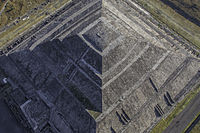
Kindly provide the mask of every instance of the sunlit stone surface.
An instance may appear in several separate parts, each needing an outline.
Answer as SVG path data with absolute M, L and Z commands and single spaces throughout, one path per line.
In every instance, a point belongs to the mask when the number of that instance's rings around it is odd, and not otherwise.
M 42 28 L 40 35 L 35 34 L 35 39 L 24 41 L 18 49 L 11 53 L 0 57 L 1 88 L 7 88 L 7 94 L 4 89 L 1 94 L 4 99 L 13 112 L 17 119 L 29 132 L 40 133 L 131 133 L 139 133 L 148 132 L 151 127 L 163 116 L 167 114 L 172 106 L 176 104 L 182 97 L 200 81 L 200 61 L 190 55 L 184 49 L 175 50 L 178 42 L 173 42 L 169 36 L 155 25 L 149 21 L 149 14 L 143 11 L 130 1 L 114 0 L 84 0 L 80 1 L 71 1 L 75 4 L 57 19 L 62 20 L 62 24 L 54 23 L 54 19 L 46 28 Z M 2 82 L 5 77 L 8 83 Z

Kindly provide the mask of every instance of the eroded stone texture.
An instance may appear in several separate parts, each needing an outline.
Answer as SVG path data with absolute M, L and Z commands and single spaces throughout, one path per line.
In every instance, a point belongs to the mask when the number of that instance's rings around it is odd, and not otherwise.
M 27 48 L 24 50 L 0 57 L 0 72 L 1 84 L 10 86 L 9 91 L 2 93 L 12 111 L 16 113 L 17 118 L 30 132 L 37 133 L 116 133 L 131 133 L 135 132 L 139 133 L 148 132 L 155 123 L 169 112 L 172 107 L 189 91 L 200 81 L 200 61 L 190 55 L 182 49 L 178 51 L 171 47 L 177 45 L 172 39 L 166 33 L 150 22 L 148 13 L 139 8 L 129 0 L 122 1 L 108 0 L 85 0 L 81 1 L 72 1 L 76 3 L 65 13 L 58 19 L 62 24 L 50 23 L 45 31 L 45 36 L 41 35 L 37 36 L 38 40 L 28 41 Z M 8 83 L 2 82 L 5 77 Z
M 119 36 L 116 32 L 111 29 L 107 27 L 105 23 L 101 21 L 99 21 L 96 25 L 89 30 L 83 34 L 84 38 L 88 41 L 97 49 L 102 52 L 109 44 Z
M 32 51 L 28 50 L 17 52 L 0 58 L 1 62 L 2 62 L 1 67 L 5 72 L 9 78 L 8 83 L 15 89 L 8 95 L 11 100 L 7 99 L 8 106 L 16 106 L 16 110 L 22 114 L 23 118 L 22 119 L 25 126 L 27 122 L 30 127 L 30 131 L 35 132 L 46 132 L 46 130 L 54 130 L 51 132 L 60 132 L 64 133 L 75 132 L 95 132 L 96 126 L 94 118 L 90 116 L 86 109 L 90 110 L 101 111 L 102 106 L 101 102 L 101 87 L 80 67 L 78 62 L 85 59 L 89 63 L 91 64 L 92 70 L 96 69 L 101 70 L 101 55 L 90 56 L 94 61 L 97 57 L 98 64 L 94 63 L 85 57 L 91 49 L 82 41 L 80 37 L 76 36 L 71 38 L 68 40 L 60 41 L 56 40 L 42 44 L 37 48 Z M 77 46 L 74 49 L 68 50 L 75 45 Z M 14 105 L 13 105 L 12 101 L 18 102 Z M 30 89 L 26 91 L 28 84 Z M 69 45 L 72 41 L 74 45 Z M 71 40 L 75 38 L 75 42 Z M 77 48 L 77 53 L 75 53 Z

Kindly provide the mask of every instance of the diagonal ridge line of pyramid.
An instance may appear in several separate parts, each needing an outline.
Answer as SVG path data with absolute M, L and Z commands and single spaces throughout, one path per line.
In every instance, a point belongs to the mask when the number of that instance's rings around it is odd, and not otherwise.
M 149 131 L 157 120 L 161 118 L 170 111 L 171 106 L 175 105 L 185 94 L 197 85 L 200 80 L 200 61 L 187 53 L 184 49 L 176 50 L 177 43 L 166 33 L 149 20 L 150 14 L 143 9 L 132 0 L 73 0 L 66 5 L 61 14 L 58 12 L 57 16 L 40 29 L 21 41 L 7 53 L 0 57 L 0 84 L 6 89 L 2 91 L 2 96 L 8 106 L 28 132 L 35 133 L 96 133 L 129 133 L 136 132 L 141 133 Z

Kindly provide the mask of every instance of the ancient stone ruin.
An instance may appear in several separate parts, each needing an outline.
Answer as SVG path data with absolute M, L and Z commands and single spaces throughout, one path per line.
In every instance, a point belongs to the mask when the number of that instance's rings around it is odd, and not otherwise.
M 0 68 L 1 96 L 12 111 L 18 121 L 28 132 L 35 133 L 138 133 L 148 132 L 157 121 L 168 113 L 173 106 L 189 91 L 199 83 L 200 79 L 200 61 L 179 47 L 179 42 L 170 36 L 153 22 L 149 21 L 151 16 L 131 0 L 80 0 L 82 1 L 75 0 L 68 4 L 66 11 L 61 14 L 29 37 L 21 41 L 18 46 L 10 50 L 7 54 L 0 57 Z

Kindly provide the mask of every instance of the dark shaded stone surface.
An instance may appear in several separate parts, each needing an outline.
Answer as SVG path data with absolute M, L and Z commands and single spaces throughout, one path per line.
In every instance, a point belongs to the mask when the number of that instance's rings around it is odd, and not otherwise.
M 75 35 L 76 36 L 67 37 L 67 38 L 63 40 L 63 42 L 58 44 L 57 46 L 59 47 L 59 50 L 63 51 L 63 52 L 65 55 L 66 56 L 68 55 L 69 56 L 75 61 L 79 59 L 87 49 L 88 48 L 87 44 L 83 41 L 82 40 L 79 36 Z
M 0 101 L 0 133 L 26 133 L 24 129 L 21 124 L 17 122 L 17 121 L 14 117 L 12 113 L 9 109 L 7 105 L 1 100 Z
M 32 40 L 27 39 L 24 43 L 28 43 L 28 46 L 32 45 L 31 51 L 28 49 L 0 57 L 0 69 L 4 74 L 0 76 L 0 83 L 2 83 L 2 79 L 6 77 L 11 90 L 4 97 L 7 104 L 16 117 L 18 121 L 22 123 L 29 133 L 96 133 L 123 132 L 130 133 L 135 132 L 140 133 L 144 132 L 158 120 L 155 113 L 155 105 L 160 105 L 158 111 L 162 113 L 168 111 L 169 107 L 164 100 L 163 96 L 169 91 L 171 99 L 166 94 L 166 98 L 171 102 L 177 96 L 178 99 L 200 79 L 196 72 L 199 68 L 199 62 L 192 60 L 180 65 L 187 55 L 177 52 L 164 46 L 169 44 L 168 40 L 163 40 L 157 37 L 159 33 L 145 22 L 140 9 L 139 12 L 130 6 L 125 1 L 105 0 L 104 7 L 100 11 L 102 0 L 87 0 L 81 1 L 77 0 L 75 6 L 56 20 L 58 22 L 53 22 L 37 32 L 37 36 Z M 149 79 L 151 76 L 152 84 Z
M 91 49 L 88 50 L 88 51 L 83 58 L 83 59 L 88 65 L 91 69 L 93 68 L 96 70 L 93 70 L 97 73 L 102 74 L 102 56 L 98 54 L 98 53 Z
M 102 98 L 100 85 L 95 82 L 79 64 L 80 60 L 84 60 L 90 65 L 90 69 L 94 74 L 98 71 L 101 71 L 101 63 L 102 59 L 100 55 L 91 50 L 81 38 L 77 36 L 73 36 L 62 40 L 64 41 L 54 40 L 41 44 L 32 51 L 26 50 L 20 51 L 0 58 L 1 63 L 0 68 L 4 70 L 9 79 L 9 83 L 14 90 L 9 94 L 9 98 L 7 98 L 7 104 L 11 107 L 13 112 L 18 112 L 16 115 L 23 124 L 29 123 L 31 130 L 30 132 L 44 132 L 52 130 L 52 132 L 58 132 L 62 131 L 62 133 L 81 132 L 94 133 L 96 128 L 96 124 L 94 119 L 85 109 L 102 112 Z M 62 125 L 58 125 L 58 121 L 61 121 Z M 97 79 L 99 83 L 101 82 L 101 79 Z M 56 112 L 59 112 L 59 116 Z

